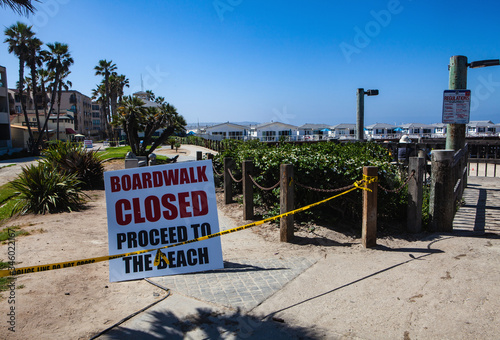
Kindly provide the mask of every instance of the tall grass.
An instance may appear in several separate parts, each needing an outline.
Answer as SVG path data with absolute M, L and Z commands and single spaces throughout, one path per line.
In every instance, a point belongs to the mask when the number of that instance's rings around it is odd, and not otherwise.
M 102 159 L 99 157 L 96 151 L 88 151 L 82 144 L 78 144 L 67 142 L 59 142 L 56 144 L 51 146 L 43 152 L 44 159 L 43 162 L 47 163 L 59 172 L 69 174 L 75 174 L 77 179 L 81 182 L 82 188 L 87 189 L 99 189 L 103 188 L 104 184 L 103 176 L 104 168 Z
M 81 209 L 85 201 L 85 195 L 80 189 L 82 182 L 77 178 L 77 174 L 71 174 L 56 171 L 49 163 L 40 162 L 38 165 L 31 165 L 23 168 L 22 173 L 11 184 L 19 193 L 18 200 L 14 206 L 13 213 L 27 214 L 28 213 L 42 214 L 77 210 Z

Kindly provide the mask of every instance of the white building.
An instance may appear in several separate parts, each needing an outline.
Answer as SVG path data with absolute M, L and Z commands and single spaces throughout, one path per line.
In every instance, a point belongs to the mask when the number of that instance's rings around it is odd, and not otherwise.
M 434 132 L 435 128 L 435 126 L 426 124 L 414 123 L 410 123 L 408 124 L 404 124 L 400 126 L 401 130 L 402 130 L 401 133 L 407 135 L 411 138 L 417 139 L 422 137 L 429 138 L 431 137 Z
M 342 124 L 338 124 L 331 127 L 332 131 L 331 135 L 335 138 L 340 139 L 356 139 L 356 124 L 348 124 L 344 123 Z
M 325 124 L 309 124 L 307 123 L 298 127 L 297 136 L 297 140 L 318 140 L 327 139 L 330 137 L 331 131 L 330 126 Z
M 498 132 L 497 127 L 497 125 L 490 121 L 470 121 L 467 125 L 466 134 L 471 137 L 482 136 L 494 136 Z
M 365 127 L 365 136 L 368 138 L 378 139 L 385 138 L 393 138 L 397 137 L 398 134 L 395 132 L 396 126 L 389 124 L 381 123 L 377 123 Z
M 210 139 L 220 140 L 224 139 L 247 140 L 249 136 L 249 127 L 247 126 L 226 122 L 226 123 L 219 124 L 205 128 L 205 132 L 206 134 L 215 138 Z
M 430 137 L 437 138 L 445 138 L 446 136 L 447 128 L 447 124 L 441 123 L 435 123 L 431 125 L 434 127 L 432 136 Z
M 270 123 L 265 123 L 252 127 L 251 126 L 250 134 L 252 138 L 256 138 L 260 140 L 260 141 L 269 142 L 279 141 L 281 137 L 287 140 L 292 141 L 297 140 L 298 127 L 296 126 L 279 122 L 268 122 Z

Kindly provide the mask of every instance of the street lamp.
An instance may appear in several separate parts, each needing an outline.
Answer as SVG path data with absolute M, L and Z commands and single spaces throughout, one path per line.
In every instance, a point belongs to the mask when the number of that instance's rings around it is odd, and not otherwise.
M 458 90 L 467 89 L 467 67 L 473 68 L 477 68 L 500 65 L 500 59 L 495 59 L 476 61 L 468 63 L 466 56 L 462 56 L 452 56 L 450 59 L 450 63 L 448 67 L 449 71 L 449 90 Z M 463 148 L 465 146 L 466 124 L 448 124 L 447 128 L 446 149 L 451 149 L 457 151 Z
M 364 95 L 371 96 L 375 96 L 379 94 L 379 89 L 373 89 L 365 91 L 363 88 L 357 88 L 357 110 L 356 133 L 356 138 L 359 142 L 364 140 Z

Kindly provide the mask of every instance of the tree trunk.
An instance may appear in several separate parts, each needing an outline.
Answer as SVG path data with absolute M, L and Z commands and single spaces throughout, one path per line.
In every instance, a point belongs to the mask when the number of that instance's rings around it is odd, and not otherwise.
M 34 140 L 33 135 L 30 124 L 28 115 L 27 113 L 26 104 L 24 103 L 23 96 L 24 90 L 23 92 L 24 84 L 24 68 L 25 64 L 24 59 L 20 57 L 19 68 L 19 93 L 21 104 L 22 109 L 25 119 L 27 126 L 29 138 L 29 144 L 28 148 L 34 155 L 38 155 L 38 150 L 35 150 L 33 146 L 34 144 Z
M 35 114 L 36 118 L 39 137 L 43 134 L 43 130 L 42 132 L 41 127 L 39 113 L 37 103 L 37 96 L 36 98 L 37 93 L 36 68 L 35 55 L 32 55 L 33 62 L 30 66 L 31 71 L 32 85 L 32 92 L 35 109 Z M 38 150 L 38 146 L 40 145 L 40 138 L 38 138 L 34 146 L 32 146 Z

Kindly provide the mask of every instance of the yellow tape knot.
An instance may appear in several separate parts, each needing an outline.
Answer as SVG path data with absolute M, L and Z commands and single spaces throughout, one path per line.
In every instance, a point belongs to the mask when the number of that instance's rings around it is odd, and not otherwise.
M 169 262 L 165 254 L 159 249 L 158 249 L 156 254 L 154 262 L 154 266 L 159 266 L 162 257 L 168 266 Z
M 379 181 L 378 180 L 378 176 L 368 176 L 363 174 L 363 179 L 355 182 L 354 185 L 356 188 L 367 191 L 372 192 L 372 190 L 367 187 L 368 184 Z

